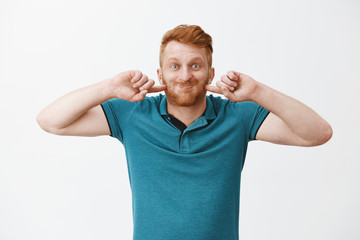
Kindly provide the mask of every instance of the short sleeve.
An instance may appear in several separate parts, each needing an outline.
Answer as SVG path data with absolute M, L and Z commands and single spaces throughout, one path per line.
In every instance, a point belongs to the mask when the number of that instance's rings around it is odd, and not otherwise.
M 233 105 L 235 105 L 236 112 L 238 115 L 239 122 L 242 124 L 242 128 L 246 131 L 246 135 L 249 141 L 254 140 L 255 140 L 256 135 L 261 125 L 269 113 L 269 111 L 261 106 L 253 102 L 248 101 L 250 102 L 243 102 L 233 103 Z
M 251 125 L 250 132 L 250 136 L 249 140 L 255 140 L 256 136 L 257 133 L 259 129 L 263 122 L 266 118 L 270 112 L 268 110 L 257 104 L 253 103 L 254 113 L 252 119 L 250 123 Z
M 111 136 L 116 138 L 122 142 L 123 142 L 123 131 L 126 126 L 126 123 L 133 108 L 134 104 L 130 102 L 120 99 L 111 99 L 101 104 L 101 108 L 102 107 L 108 122 L 111 133 Z

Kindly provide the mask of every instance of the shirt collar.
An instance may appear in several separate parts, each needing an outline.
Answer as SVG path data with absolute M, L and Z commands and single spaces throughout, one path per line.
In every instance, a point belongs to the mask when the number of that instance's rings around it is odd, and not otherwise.
M 206 109 L 204 115 L 207 120 L 212 120 L 216 118 L 216 113 L 215 115 L 214 107 L 212 101 L 209 96 L 206 96 Z M 167 100 L 166 96 L 163 96 L 163 97 L 161 100 L 159 108 L 161 116 L 162 115 L 168 116 L 167 107 Z

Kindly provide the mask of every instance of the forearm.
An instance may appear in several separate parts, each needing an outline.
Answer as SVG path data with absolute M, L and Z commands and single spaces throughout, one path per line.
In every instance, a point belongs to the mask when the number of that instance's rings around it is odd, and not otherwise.
M 273 89 L 261 83 L 257 82 L 255 90 L 251 97 L 253 101 L 267 109 L 279 118 L 290 128 L 292 132 L 305 141 L 310 145 L 317 145 L 325 142 L 332 136 L 332 130 L 329 124 L 312 109 L 299 101 Z
M 72 124 L 83 115 L 92 108 L 112 98 L 109 81 L 112 81 L 108 79 L 97 83 L 71 92 L 61 97 L 45 108 L 41 111 L 37 117 L 37 121 L 42 128 L 47 131 L 52 131 L 62 129 Z

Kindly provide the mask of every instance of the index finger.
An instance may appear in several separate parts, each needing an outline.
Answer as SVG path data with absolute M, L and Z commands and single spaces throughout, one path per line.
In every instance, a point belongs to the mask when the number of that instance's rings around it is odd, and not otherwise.
M 219 87 L 211 85 L 205 85 L 205 90 L 215 93 L 222 94 L 222 91 Z
M 149 89 L 148 90 L 149 93 L 155 92 L 159 92 L 164 90 L 166 89 L 166 85 L 160 85 L 156 86 L 153 86 Z

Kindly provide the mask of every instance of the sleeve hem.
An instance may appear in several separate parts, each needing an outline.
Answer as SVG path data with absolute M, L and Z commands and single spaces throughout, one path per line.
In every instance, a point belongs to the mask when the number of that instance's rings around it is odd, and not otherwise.
M 109 120 L 105 110 L 103 104 L 100 104 L 101 107 L 103 111 L 107 121 L 110 131 L 110 136 L 113 137 L 113 135 Z
M 261 126 L 267 117 L 269 115 L 270 111 L 267 111 L 267 113 L 265 115 L 257 128 L 257 130 L 255 131 L 253 139 L 256 140 L 257 140 L 256 137 L 259 130 Z

